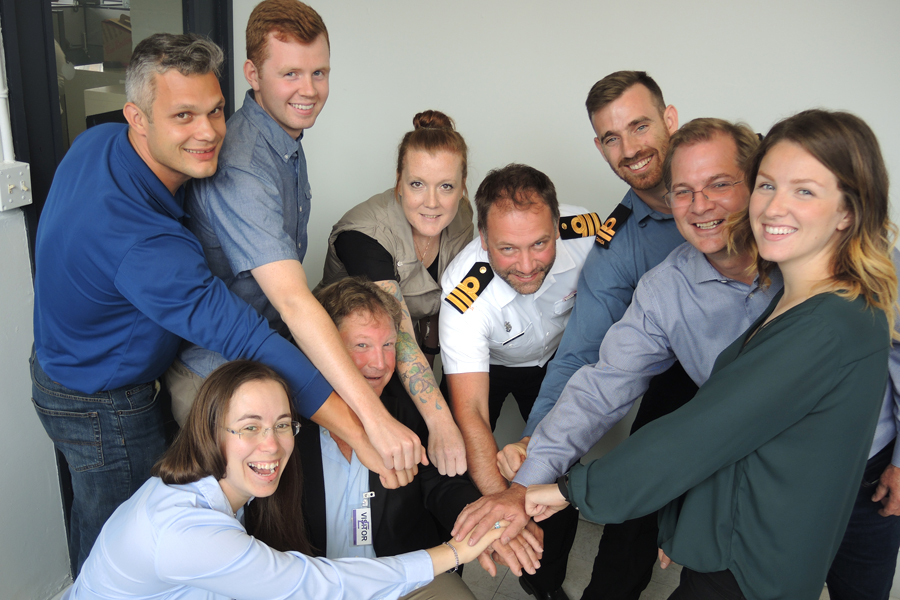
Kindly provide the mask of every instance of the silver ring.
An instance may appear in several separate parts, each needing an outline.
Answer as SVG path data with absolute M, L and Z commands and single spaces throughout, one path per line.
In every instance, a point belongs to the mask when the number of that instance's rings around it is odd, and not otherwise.
M 494 524 L 493 529 L 499 529 L 501 528 L 501 524 L 499 521 Z

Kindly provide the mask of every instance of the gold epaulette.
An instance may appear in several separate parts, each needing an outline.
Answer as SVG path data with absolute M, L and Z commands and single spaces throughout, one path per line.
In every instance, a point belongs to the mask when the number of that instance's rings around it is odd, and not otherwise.
M 596 232 L 596 241 L 599 246 L 606 249 L 610 247 L 611 242 L 616 233 L 625 223 L 632 214 L 632 210 L 622 204 L 618 204 L 611 214 L 601 226 L 599 226 Z
M 495 275 L 488 262 L 477 262 L 470 270 L 465 277 L 447 296 L 445 300 L 457 310 L 461 314 L 468 310 L 478 297 L 479 293 L 488 285 Z
M 560 217 L 559 224 L 559 230 L 560 238 L 565 240 L 595 236 L 599 230 L 602 224 L 598 215 L 594 212 L 564 217 Z

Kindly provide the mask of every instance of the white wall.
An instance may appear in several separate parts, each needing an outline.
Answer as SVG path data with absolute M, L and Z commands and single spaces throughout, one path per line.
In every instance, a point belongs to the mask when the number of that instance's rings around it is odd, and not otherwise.
M 334 222 L 349 208 L 393 184 L 397 144 L 417 111 L 437 107 L 453 117 L 470 146 L 469 190 L 473 193 L 487 170 L 518 160 L 544 170 L 555 182 L 562 201 L 610 211 L 626 189 L 602 161 L 594 145 L 583 102 L 593 82 L 619 69 L 645 69 L 660 83 L 667 101 L 677 106 L 682 122 L 702 115 L 744 120 L 763 134 L 778 119 L 809 107 L 851 110 L 863 118 L 875 129 L 892 172 L 900 170 L 900 80 L 895 73 L 900 60 L 900 4 L 894 0 L 847 2 L 843 0 L 763 0 L 739 3 L 700 0 L 624 2 L 503 0 L 427 1 L 310 0 L 328 25 L 332 48 L 331 96 L 323 113 L 304 138 L 314 197 L 306 266 L 312 284 L 320 279 L 327 235 Z M 244 52 L 244 27 L 256 0 L 234 0 L 236 106 L 241 106 L 246 86 L 241 69 Z
M 62 507 L 53 445 L 40 423 L 31 402 L 31 387 L 28 364 L 33 339 L 32 318 L 34 296 L 23 213 L 18 209 L 0 213 L 0 271 L 2 278 L 0 289 L 0 401 L 4 423 L 0 440 L 0 479 L 3 483 L 0 495 L 0 594 L 3 598 L 44 600 L 51 597 L 70 581 Z

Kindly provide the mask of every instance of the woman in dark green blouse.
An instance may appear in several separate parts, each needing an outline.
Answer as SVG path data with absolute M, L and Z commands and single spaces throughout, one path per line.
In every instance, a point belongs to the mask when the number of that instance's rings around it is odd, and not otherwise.
M 574 465 L 565 484 L 529 487 L 526 508 L 540 521 L 572 501 L 590 521 L 617 522 L 661 509 L 659 543 L 665 554 L 684 566 L 681 585 L 670 598 L 818 599 L 829 567 L 837 550 L 852 509 L 884 395 L 898 281 L 890 256 L 892 227 L 888 216 L 888 177 L 875 135 L 865 123 L 851 114 L 811 110 L 776 123 L 745 170 L 754 186 L 748 210 L 733 223 L 731 248 L 756 247 L 761 278 L 777 264 L 784 278 L 784 289 L 757 322 L 719 356 L 710 378 L 688 405 L 638 431 L 607 456 L 586 466 Z

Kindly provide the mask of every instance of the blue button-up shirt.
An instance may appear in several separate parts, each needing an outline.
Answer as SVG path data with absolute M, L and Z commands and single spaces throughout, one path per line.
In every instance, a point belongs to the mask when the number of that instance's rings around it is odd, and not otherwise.
M 889 363 L 889 380 L 873 443 L 870 452 L 870 458 L 879 452 L 895 439 L 900 431 L 900 342 L 893 340 Z M 895 248 L 892 253 L 892 257 L 897 275 L 900 280 L 900 252 Z M 900 443 L 896 443 L 894 448 L 891 461 L 894 466 L 900 466 Z M 900 332 L 900 317 L 895 322 L 895 330 Z
M 635 401 L 645 392 L 652 377 L 666 371 L 677 359 L 698 387 L 708 379 L 717 356 L 759 317 L 782 287 L 780 272 L 773 272 L 771 285 L 765 289 L 727 278 L 713 268 L 702 253 L 685 242 L 640 280 L 631 304 L 620 321 L 610 328 L 601 346 L 598 364 L 582 367 L 571 379 L 558 402 L 537 427 L 529 444 L 528 455 L 514 481 L 526 485 L 553 481 L 583 455 L 616 423 L 626 415 Z
M 186 199 L 187 225 L 201 242 L 212 272 L 224 281 L 229 288 L 266 318 L 274 329 L 286 337 L 290 332 L 250 272 L 254 268 L 281 260 L 303 260 L 307 247 L 307 233 L 311 194 L 307 171 L 307 164 L 300 139 L 294 139 L 254 101 L 252 91 L 248 91 L 243 106 L 228 120 L 227 133 L 219 158 L 217 172 L 213 177 L 193 182 Z M 195 346 L 185 346 L 179 358 L 193 371 L 205 376 L 224 361 L 220 354 Z
M 352 509 L 362 507 L 363 495 L 369 492 L 369 471 L 359 460 L 355 451 L 351 451 L 351 457 L 348 462 L 328 430 L 320 426 L 319 440 L 322 457 L 322 465 L 325 496 L 326 528 L 327 541 L 325 554 L 329 558 L 342 558 L 349 557 L 376 558 L 373 544 L 355 546 L 352 539 L 355 529 L 352 520 Z
M 579 368 L 596 362 L 600 345 L 609 328 L 622 317 L 629 305 L 639 280 L 646 272 L 660 263 L 673 249 L 684 241 L 676 226 L 672 216 L 655 211 L 642 201 L 630 188 L 621 203 L 634 211 L 607 248 L 594 247 L 588 256 L 579 278 L 575 306 L 554 359 L 550 361 L 539 395 L 534 404 L 523 435 L 530 437 L 541 420 L 550 410 L 559 397 L 569 379 Z

